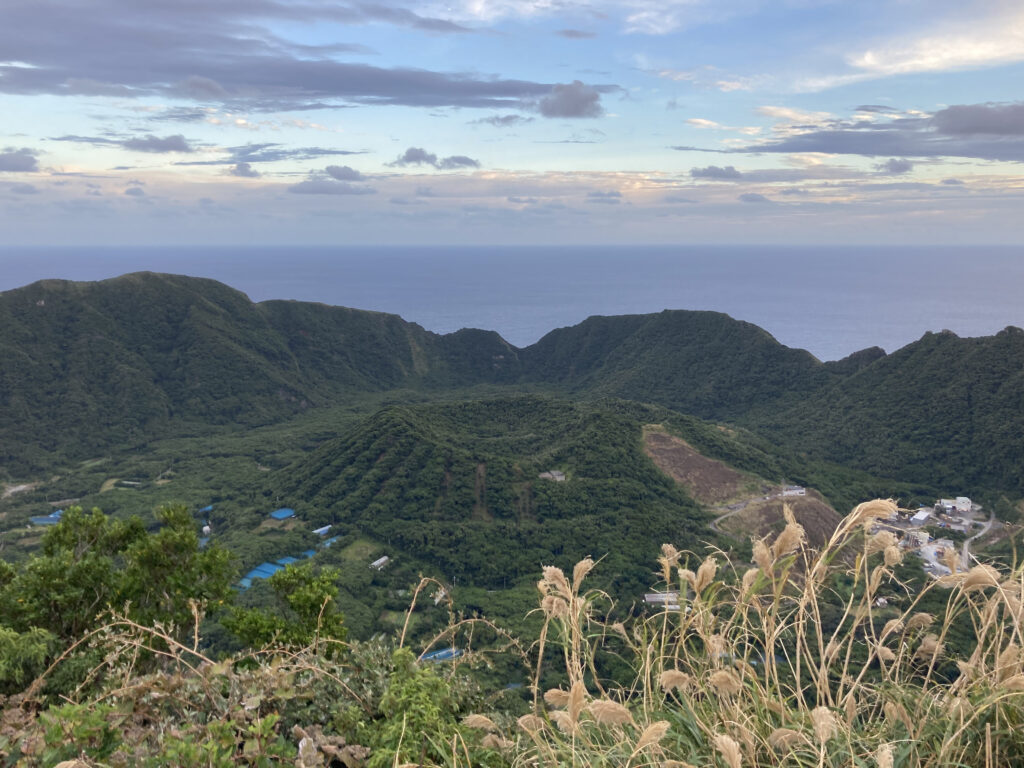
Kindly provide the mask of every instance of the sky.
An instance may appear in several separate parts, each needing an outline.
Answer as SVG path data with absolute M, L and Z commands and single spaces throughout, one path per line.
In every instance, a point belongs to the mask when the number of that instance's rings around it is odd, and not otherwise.
M 5 245 L 244 245 L 756 243 L 1024 244 L 1024 5 L 1018 0 L 421 0 L 0 0 L 0 230 Z

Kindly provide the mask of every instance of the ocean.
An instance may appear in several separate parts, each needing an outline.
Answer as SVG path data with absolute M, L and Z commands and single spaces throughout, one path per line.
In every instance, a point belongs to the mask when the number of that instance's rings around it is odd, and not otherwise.
M 930 331 L 951 330 L 962 336 L 990 335 L 1009 325 L 1024 326 L 1024 247 L 791 246 L 365 247 L 198 247 L 50 247 L 0 249 L 0 292 L 46 278 L 97 280 L 142 269 L 213 278 L 240 289 L 254 300 L 294 299 L 389 312 L 442 334 L 468 326 L 495 330 L 517 347 L 529 345 L 554 328 L 576 324 L 589 316 L 659 312 L 665 308 L 715 310 L 761 326 L 785 345 L 806 349 L 822 360 L 835 360 L 872 345 L 892 352 Z

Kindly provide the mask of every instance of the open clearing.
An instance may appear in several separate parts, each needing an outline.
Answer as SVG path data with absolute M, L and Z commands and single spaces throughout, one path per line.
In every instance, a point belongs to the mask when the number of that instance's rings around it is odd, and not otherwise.
M 643 434 L 645 452 L 663 472 L 685 487 L 692 497 L 702 504 L 716 505 L 738 497 L 754 483 L 754 479 L 719 461 L 705 457 L 682 439 L 668 434 L 658 425 L 646 425 Z

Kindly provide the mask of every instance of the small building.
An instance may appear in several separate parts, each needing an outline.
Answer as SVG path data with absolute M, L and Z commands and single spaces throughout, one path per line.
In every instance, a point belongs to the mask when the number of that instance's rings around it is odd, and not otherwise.
M 926 508 L 922 508 L 910 518 L 911 524 L 917 526 L 925 525 L 932 515 L 932 511 Z
M 956 511 L 963 513 L 964 512 L 972 512 L 972 500 L 968 497 L 958 497 L 955 499 Z
M 651 605 L 661 605 L 670 610 L 679 610 L 680 593 L 677 591 L 669 591 L 665 592 L 646 593 L 644 597 L 644 603 Z
M 907 547 L 913 548 L 923 546 L 929 542 L 930 538 L 929 534 L 925 531 L 909 531 L 905 534 L 904 543 Z
M 793 485 L 787 485 L 789 486 L 784 486 L 782 494 L 785 497 L 806 496 L 806 490 L 804 487 Z
M 275 562 L 280 565 L 285 566 L 298 562 L 298 558 L 290 556 L 286 556 L 278 559 Z
M 60 522 L 64 509 L 59 509 L 48 515 L 31 517 L 30 521 L 33 525 L 44 526 L 50 526 L 55 525 Z
M 320 528 L 312 530 L 312 532 L 317 535 L 322 536 L 326 536 L 331 529 L 332 525 L 327 525 Z
M 438 662 L 452 660 L 461 656 L 463 652 L 459 649 L 451 647 L 424 654 L 420 657 L 420 661 Z
M 270 513 L 270 517 L 277 520 L 284 520 L 293 517 L 295 513 L 294 509 L 288 508 L 280 508 Z
M 539 479 L 548 479 L 557 482 L 563 482 L 567 479 L 563 472 L 556 470 L 550 470 L 540 473 L 538 476 Z
M 386 566 L 391 559 L 387 556 L 382 556 L 370 564 L 370 567 L 378 571 L 382 570 Z

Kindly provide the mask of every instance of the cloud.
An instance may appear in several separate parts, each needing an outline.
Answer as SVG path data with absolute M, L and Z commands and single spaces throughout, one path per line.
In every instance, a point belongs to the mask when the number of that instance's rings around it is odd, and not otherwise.
M 587 194 L 586 202 L 600 204 L 610 204 L 615 205 L 621 202 L 622 196 L 619 191 L 614 190 L 610 191 L 592 191 Z
M 733 181 L 743 179 L 743 174 L 733 166 L 729 166 L 721 167 L 712 165 L 702 168 L 692 168 L 690 172 L 691 177 L 707 179 Z
M 132 151 L 151 153 L 192 153 L 196 149 L 180 134 L 161 137 L 150 134 L 142 137 L 116 138 L 69 135 L 54 137 L 50 140 L 91 144 L 95 146 L 117 146 Z
M 481 166 L 478 161 L 463 155 L 457 155 L 439 159 L 437 155 L 416 147 L 410 147 L 401 155 L 388 165 L 392 167 L 406 167 L 412 165 L 428 165 L 440 170 L 449 170 L 461 168 L 477 168 Z
M 253 168 L 249 162 L 238 162 L 229 170 L 229 174 L 233 176 L 245 178 L 257 178 L 261 176 L 259 172 Z
M 348 166 L 344 166 L 330 165 L 325 168 L 324 172 L 333 179 L 340 181 L 363 181 L 367 179 L 362 173 Z
M 496 115 L 471 121 L 472 124 L 488 124 L 497 127 L 513 127 L 534 121 L 532 117 L 526 117 L 515 114 L 507 114 L 505 115 Z
M 946 178 L 941 181 L 941 184 L 945 185 L 956 186 L 964 185 L 964 182 L 962 180 L 955 178 Z
M 568 84 L 555 84 L 549 93 L 538 100 L 537 107 L 542 116 L 550 118 L 596 118 L 605 114 L 600 102 L 600 92 L 597 88 L 586 85 L 578 80 Z
M 904 37 L 848 56 L 849 64 L 865 76 L 885 76 L 914 73 L 944 71 L 1000 65 L 1024 60 L 1024 12 L 1017 3 L 996 4 L 995 13 L 975 8 L 970 3 L 963 6 L 974 18 L 950 19 L 947 29 L 937 29 L 911 40 Z
M 878 171 L 890 175 L 898 175 L 908 173 L 914 168 L 914 163 L 906 159 L 891 158 L 887 161 L 875 166 Z
M 349 183 L 335 181 L 319 177 L 314 177 L 288 187 L 287 191 L 294 194 L 319 195 L 364 195 L 373 194 L 377 191 L 370 187 L 353 185 Z
M 881 120 L 832 120 L 824 125 L 793 126 L 771 138 L 732 151 L 762 153 L 817 153 L 859 155 L 869 157 L 959 157 L 1024 163 L 1024 103 L 1015 102 L 1004 104 L 957 105 L 944 108 L 933 115 L 909 115 L 898 113 Z
M 935 113 L 932 118 L 932 124 L 938 132 L 954 136 L 987 135 L 1014 136 L 1024 136 L 1024 102 L 1014 103 L 992 103 L 969 105 L 956 105 L 945 108 Z
M 365 154 L 361 151 L 314 147 L 290 147 L 277 143 L 264 143 L 224 148 L 222 151 L 227 152 L 227 157 L 208 160 L 184 161 L 175 162 L 174 165 L 187 166 L 224 165 L 232 165 L 243 163 L 273 162 L 287 160 L 308 160 L 328 156 L 343 156 Z
M 387 23 L 435 33 L 469 33 L 473 31 L 449 19 L 424 15 L 388 2 L 256 0 L 249 2 L 138 2 L 134 0 L 35 0 L 5 4 L 0 43 L 5 61 L 0 64 L 0 92 L 25 95 L 40 94 L 66 95 L 87 92 L 151 98 L 155 96 L 225 104 L 235 110 L 270 111 L 336 107 L 356 104 L 520 109 L 524 99 L 532 102 L 551 94 L 552 83 L 503 78 L 499 75 L 434 71 L 409 67 L 387 68 L 338 58 L 368 51 L 365 47 L 352 43 L 304 44 L 280 37 L 272 29 L 284 25 L 300 29 L 320 23 L 340 25 Z
M 723 128 L 720 124 L 714 121 L 702 118 L 690 118 L 685 121 L 686 123 L 700 128 L 716 129 Z
M 565 28 L 567 29 L 560 29 L 555 31 L 555 34 L 567 39 L 590 39 L 598 37 L 596 33 L 577 29 Z
M 160 137 L 148 135 L 143 137 L 124 140 L 121 144 L 125 149 L 142 152 L 155 153 L 167 153 L 171 152 L 188 153 L 195 151 L 182 134 Z
M 16 183 L 9 186 L 8 189 L 11 193 L 25 195 L 36 194 L 40 191 L 35 185 L 24 183 Z
M 743 203 L 760 204 L 772 203 L 773 201 L 761 194 L 755 193 L 745 193 L 738 196 L 737 199 Z
M 0 172 L 33 172 L 38 171 L 37 151 L 30 148 L 22 148 L 16 149 L 12 147 L 8 147 L 0 152 Z
M 675 204 L 697 204 L 699 201 L 688 197 L 671 194 L 663 197 L 663 202 Z
M 532 197 L 508 196 L 507 201 L 514 204 L 529 205 L 535 205 L 540 201 L 536 198 Z
M 124 190 L 123 194 L 127 196 L 138 197 L 144 197 L 146 194 L 144 190 L 140 187 L 136 186 L 132 186 Z

